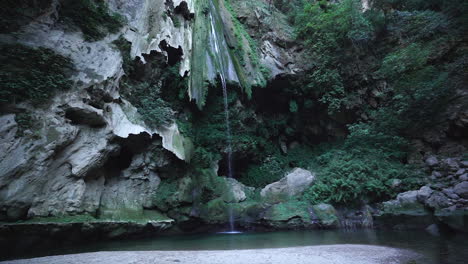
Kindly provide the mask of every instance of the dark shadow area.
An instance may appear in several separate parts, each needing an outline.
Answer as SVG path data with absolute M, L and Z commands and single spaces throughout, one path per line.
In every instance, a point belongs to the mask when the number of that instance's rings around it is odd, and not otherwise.
M 169 66 L 173 66 L 177 64 L 181 59 L 183 55 L 183 51 L 182 47 L 174 48 L 168 45 L 168 44 L 164 39 L 159 45 L 159 47 L 163 50 L 167 52 L 168 56 L 167 61 Z

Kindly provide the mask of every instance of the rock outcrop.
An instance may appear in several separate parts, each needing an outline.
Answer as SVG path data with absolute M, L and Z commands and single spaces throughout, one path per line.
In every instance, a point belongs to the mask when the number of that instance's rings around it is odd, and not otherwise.
M 467 197 L 468 183 L 463 176 L 464 174 L 465 162 L 459 159 L 453 158 L 446 158 L 441 160 L 434 156 L 431 156 L 426 159 L 426 164 L 430 169 L 431 176 L 430 178 L 431 182 L 417 190 L 405 192 L 398 195 L 396 199 L 382 203 L 382 210 L 376 216 L 378 221 L 383 225 L 389 225 L 393 227 L 408 228 L 425 228 L 434 223 L 441 223 L 455 230 L 466 232 L 468 231 L 468 201 Z
M 159 149 L 160 159 L 172 160 L 170 152 L 182 160 L 189 160 L 191 143 L 181 135 L 176 124 L 155 129 L 150 128 L 142 121 L 136 108 L 119 95 L 119 81 L 124 73 L 122 68 L 123 56 L 113 43 L 121 35 L 131 42 L 131 56 L 145 60 L 143 55 L 153 51 L 161 53 L 170 61 L 169 48 L 182 49 L 180 74 L 184 75 L 190 70 L 191 44 L 191 26 L 175 27 L 173 20 L 176 16 L 185 24 L 190 24 L 194 10 L 194 3 L 190 0 L 173 2 L 173 6 L 167 6 L 164 0 L 138 1 L 109 1 L 110 8 L 126 17 L 126 24 L 117 34 L 109 34 L 100 40 L 86 41 L 81 32 L 67 28 L 57 21 L 56 12 L 57 4 L 50 2 L 46 12 L 24 25 L 14 34 L 0 34 L 0 43 L 19 43 L 27 46 L 48 48 L 63 56 L 70 58 L 76 68 L 71 78 L 75 84 L 73 89 L 57 94 L 46 106 L 38 108 L 25 104 L 15 106 L 17 110 L 0 116 L 1 129 L 0 134 L 0 219 L 11 221 L 34 217 L 82 214 L 118 218 L 119 211 L 134 211 L 137 215 L 142 214 L 144 208 L 150 208 L 160 181 L 158 172 L 160 168 L 153 159 L 151 151 Z M 24 132 L 24 137 L 17 137 L 19 126 L 15 120 L 15 111 L 31 111 L 36 124 L 34 128 Z M 163 13 L 175 10 L 185 10 L 163 20 Z
M 296 168 L 279 181 L 268 185 L 261 190 L 261 196 L 269 201 L 278 201 L 290 198 L 299 195 L 312 185 L 315 179 L 315 174 L 311 173 L 310 171 L 299 168 Z

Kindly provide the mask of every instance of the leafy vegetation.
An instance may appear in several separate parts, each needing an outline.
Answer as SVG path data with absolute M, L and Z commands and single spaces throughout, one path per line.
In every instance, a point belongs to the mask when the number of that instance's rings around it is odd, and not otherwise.
M 106 1 L 100 0 L 64 0 L 59 11 L 59 20 L 70 26 L 76 26 L 83 32 L 84 36 L 87 41 L 95 41 L 103 38 L 110 33 L 117 33 L 123 25 L 124 19 L 121 15 L 109 11 Z
M 18 126 L 17 135 L 17 136 L 21 137 L 24 136 L 24 132 L 29 129 L 33 129 L 36 124 L 36 119 L 35 121 L 33 117 L 30 112 L 25 112 L 23 113 L 19 113 L 15 115 L 15 120 Z
M 360 145 L 352 144 L 347 144 L 330 147 L 326 147 L 325 151 L 315 157 L 313 161 L 313 166 L 318 174 L 319 180 L 310 188 L 305 193 L 303 199 L 315 203 L 340 203 L 369 202 L 381 201 L 386 199 L 390 199 L 400 192 L 419 187 L 421 183 L 421 178 L 418 174 L 415 169 L 402 163 L 400 154 L 401 150 L 394 144 L 380 148 L 373 146 L 371 142 L 367 142 Z M 394 180 L 401 180 L 401 187 L 392 187 Z M 402 145 L 403 150 L 406 145 Z
M 69 75 L 73 69 L 73 65 L 70 59 L 57 54 L 51 50 L 46 48 L 32 48 L 19 44 L 14 45 L 0 45 L 0 104 L 13 104 L 28 101 L 35 105 L 39 105 L 45 103 L 59 90 L 66 90 L 72 87 L 72 83 L 69 79 Z
M 157 192 L 155 195 L 155 203 L 158 208 L 164 211 L 166 211 L 169 206 L 171 205 L 173 197 L 177 190 L 177 181 L 163 180 L 160 184 Z
M 131 91 L 131 95 L 128 97 L 134 106 L 137 107 L 143 119 L 150 127 L 155 128 L 166 125 L 170 125 L 174 119 L 174 113 L 169 104 L 161 98 L 161 92 L 160 87 L 151 84 L 146 82 L 134 83 L 128 82 L 130 83 L 124 82 L 126 83 L 122 83 L 122 88 L 128 91 Z
M 168 67 L 164 57 L 154 57 L 145 65 L 140 63 L 137 57 L 134 61 L 130 56 L 130 43 L 122 37 L 118 38 L 113 44 L 120 50 L 123 58 L 123 67 L 127 77 L 122 79 L 121 88 L 121 94 L 135 106 L 138 110 L 146 124 L 151 127 L 155 128 L 173 123 L 176 118 L 176 111 L 172 108 L 179 108 L 183 105 L 182 101 L 185 97 L 187 86 L 185 79 L 179 76 L 179 71 L 180 63 Z

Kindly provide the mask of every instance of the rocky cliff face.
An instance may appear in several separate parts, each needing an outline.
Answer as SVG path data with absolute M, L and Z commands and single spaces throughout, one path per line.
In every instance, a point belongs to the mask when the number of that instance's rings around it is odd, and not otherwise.
M 244 86 L 255 86 L 269 78 L 282 74 L 293 74 L 300 70 L 298 53 L 289 51 L 293 43 L 290 29 L 277 28 L 269 22 L 274 19 L 270 16 L 282 14 L 269 12 L 262 2 L 239 1 L 229 10 L 224 1 L 160 0 L 140 0 L 128 1 L 112 0 L 108 2 L 109 11 L 119 14 L 125 22 L 117 32 L 107 34 L 100 40 L 88 41 L 83 32 L 62 22 L 62 12 L 70 3 L 66 1 L 42 1 L 40 10 L 1 34 L 0 39 L 1 44 L 21 44 L 31 48 L 44 47 L 72 60 L 74 71 L 70 77 L 74 84 L 71 90 L 59 92 L 43 105 L 37 107 L 25 102 L 17 104 L 5 104 L 0 119 L 1 128 L 0 135 L 0 219 L 11 221 L 35 217 L 62 216 L 84 214 L 108 218 L 145 217 L 146 209 L 154 208 L 161 176 L 166 174 L 167 168 L 189 161 L 191 153 L 191 142 L 182 136 L 175 122 L 163 126 L 151 127 L 143 121 L 137 108 L 120 95 L 120 80 L 126 74 L 123 69 L 125 55 L 116 48 L 115 41 L 122 37 L 131 44 L 130 58 L 145 64 L 149 54 L 162 54 L 168 63 L 178 62 L 180 76 L 191 76 L 191 86 L 188 92 L 194 100 L 202 101 L 206 82 L 214 82 L 219 66 L 209 65 L 211 56 L 205 46 L 213 36 L 209 34 L 210 29 L 218 38 L 225 38 L 228 47 L 226 56 L 235 69 L 231 81 Z M 235 28 L 239 20 L 248 21 L 249 33 L 262 44 L 258 47 L 253 46 L 249 36 Z M 25 112 L 32 113 L 30 118 L 35 124 L 20 132 L 18 114 Z M 244 64 L 232 59 L 233 50 L 243 54 Z M 209 4 L 218 17 L 210 23 L 207 9 Z M 270 74 L 261 75 L 259 62 L 268 65 Z M 175 169 L 168 174 L 178 173 L 181 178 L 187 171 Z M 238 17 L 233 18 L 232 8 L 236 11 Z M 27 3 L 21 3 L 25 7 L 35 9 Z
M 153 51 L 161 53 L 171 60 L 168 49 L 182 49 L 180 75 L 188 73 L 191 51 L 191 28 L 188 24 L 193 15 L 194 3 L 190 1 L 165 2 L 161 1 L 109 1 L 109 7 L 126 18 L 126 25 L 117 33 L 108 35 L 97 41 L 85 41 L 82 32 L 68 29 L 60 23 L 57 14 L 64 3 L 54 1 L 47 8 L 47 12 L 42 13 L 14 34 L 1 34 L 1 43 L 19 43 L 32 47 L 46 47 L 63 56 L 71 58 L 76 71 L 70 76 L 74 83 L 73 89 L 56 95 L 50 102 L 39 108 L 34 108 L 26 103 L 14 106 L 10 113 L 3 113 L 1 117 L 1 158 L 0 195 L 2 219 L 15 220 L 43 216 L 64 215 L 89 213 L 93 215 L 102 214 L 114 217 L 112 210 L 118 211 L 132 210 L 139 216 L 145 207 L 150 207 L 160 181 L 157 169 L 174 159 L 188 160 L 190 152 L 175 123 L 155 129 L 149 128 L 140 118 L 136 108 L 119 95 L 119 80 L 123 76 L 122 55 L 112 42 L 122 34 L 132 45 L 131 56 L 144 60 L 142 55 Z M 34 127 L 25 131 L 25 136 L 18 136 L 18 125 L 15 119 L 15 112 L 27 110 L 33 113 Z M 186 26 L 175 27 L 173 19 L 179 18 Z M 161 153 L 155 158 L 151 157 L 151 149 L 157 149 Z M 163 20 L 163 12 L 174 12 L 173 16 Z
M 444 122 L 412 138 L 413 149 L 406 163 L 423 165 L 424 174 L 433 178 L 423 189 L 402 194 L 377 210 L 364 205 L 355 210 L 295 200 L 321 176 L 301 168 L 303 159 L 287 155 L 313 155 L 300 148 L 301 143 L 314 144 L 347 136 L 349 123 L 371 120 L 363 113 L 366 108 L 376 109 L 385 102 L 379 89 L 386 90 L 388 82 L 368 76 L 374 56 L 361 56 L 343 69 L 357 95 L 351 98 L 347 110 L 331 116 L 315 95 L 308 98 L 297 98 L 293 85 L 301 85 L 300 74 L 312 67 L 311 58 L 296 38 L 286 15 L 266 1 L 186 0 L 109 0 L 105 6 L 87 6 L 83 10 L 106 13 L 116 25 L 104 25 L 103 21 L 83 21 L 67 8 L 82 1 L 44 0 L 32 3 L 18 1 L 27 14 L 6 13 L 15 17 L 0 28 L 0 47 L 20 45 L 36 51 L 45 48 L 71 61 L 73 69 L 69 76 L 71 89 L 59 89 L 43 103 L 35 104 L 32 99 L 17 101 L 0 101 L 0 221 L 36 221 L 53 217 L 60 220 L 88 215 L 94 221 L 126 221 L 142 223 L 162 221 L 164 228 L 175 220 L 181 229 L 192 229 L 201 224 L 224 224 L 231 208 L 236 219 L 248 227 L 290 228 L 372 226 L 374 213 L 380 217 L 405 215 L 408 208 L 429 217 L 436 216 L 441 221 L 460 230 L 466 230 L 466 162 L 460 153 L 466 152 L 466 90 L 457 89 L 457 97 L 444 115 Z M 246 175 L 249 168 L 258 178 L 266 171 L 275 173 L 278 178 L 256 189 L 224 176 L 224 128 L 212 123 L 224 117 L 216 97 L 219 72 L 227 76 L 233 125 L 241 135 L 234 135 L 235 164 L 239 174 Z M 369 9 L 369 1 L 363 1 L 363 10 Z M 459 216 L 450 218 L 453 211 Z M 76 230 L 89 228 L 81 225 Z

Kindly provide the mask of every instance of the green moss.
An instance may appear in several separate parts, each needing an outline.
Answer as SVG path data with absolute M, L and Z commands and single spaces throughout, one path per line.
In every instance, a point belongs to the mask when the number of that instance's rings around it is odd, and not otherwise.
M 160 210 L 165 211 L 169 210 L 171 207 L 176 205 L 175 203 L 177 199 L 176 194 L 176 193 L 178 189 L 178 183 L 175 181 L 167 180 L 163 180 L 160 184 L 157 191 L 154 195 L 154 198 L 155 204 Z
M 73 65 L 70 59 L 57 54 L 50 49 L 42 48 L 32 48 L 18 44 L 14 45 L 0 45 L 0 104 L 12 104 L 24 101 L 28 101 L 35 105 L 45 104 L 57 91 L 71 89 L 72 83 L 68 78 L 73 69 Z
M 170 218 L 163 214 L 155 210 L 144 210 L 140 208 L 134 208 L 136 209 L 128 208 L 110 209 L 100 208 L 100 213 L 99 218 L 95 221 L 109 221 L 126 222 L 141 223 L 145 223 L 149 221 L 161 221 L 170 220 Z
M 18 125 L 18 129 L 17 134 L 18 136 L 22 136 L 24 135 L 24 131 L 32 128 L 34 124 L 34 121 L 30 113 L 20 113 L 15 116 L 15 120 Z
M 89 215 L 77 215 L 75 216 L 64 216 L 44 217 L 37 217 L 22 221 L 18 221 L 18 223 L 30 224 L 37 223 L 77 223 L 90 222 L 94 222 L 98 220 L 94 217 Z
M 124 19 L 121 15 L 109 11 L 106 1 L 96 0 L 65 0 L 60 7 L 59 12 L 59 17 L 60 21 L 70 26 L 76 26 L 83 32 L 84 36 L 87 41 L 95 41 L 103 38 L 110 33 L 117 33 L 123 25 Z
M 299 218 L 304 223 L 310 223 L 310 215 L 308 207 L 310 206 L 307 203 L 298 201 L 288 201 L 290 202 L 281 203 L 274 205 L 269 209 L 265 213 L 264 218 L 274 223 L 277 222 L 287 222 L 294 218 Z
M 176 15 L 172 17 L 173 22 L 175 27 L 178 28 L 180 28 L 182 25 L 178 16 L 176 16 Z
M 338 226 L 339 224 L 339 220 L 337 212 L 333 206 L 332 205 L 324 204 L 320 204 L 312 206 L 312 209 L 315 215 L 320 221 L 321 224 L 328 227 L 334 226 Z
M 118 39 L 113 42 L 113 43 L 116 47 L 121 53 L 123 60 L 123 67 L 126 74 L 130 74 L 132 72 L 134 64 L 132 59 L 130 55 L 131 49 L 131 43 L 128 41 L 122 36 L 121 35 Z

